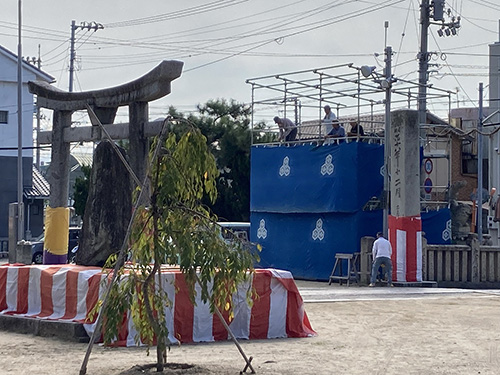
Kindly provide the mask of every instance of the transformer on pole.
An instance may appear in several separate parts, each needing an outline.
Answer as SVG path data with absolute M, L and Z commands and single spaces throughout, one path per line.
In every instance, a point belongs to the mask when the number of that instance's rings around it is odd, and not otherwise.
M 74 62 L 76 58 L 75 41 L 75 34 L 76 30 L 80 29 L 94 30 L 94 32 L 100 29 L 104 29 L 104 26 L 102 24 L 94 22 L 83 22 L 77 26 L 75 20 L 72 20 L 71 27 L 70 50 L 70 56 L 69 79 L 69 92 L 73 92 L 73 84 L 74 66 Z

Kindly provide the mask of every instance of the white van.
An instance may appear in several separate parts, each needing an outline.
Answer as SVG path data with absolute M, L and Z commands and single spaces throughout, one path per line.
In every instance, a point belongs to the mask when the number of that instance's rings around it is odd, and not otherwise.
M 223 237 L 226 241 L 230 241 L 232 237 L 227 231 L 231 231 L 235 236 L 245 242 L 248 242 L 250 239 L 250 222 L 217 222 L 222 228 L 221 232 Z

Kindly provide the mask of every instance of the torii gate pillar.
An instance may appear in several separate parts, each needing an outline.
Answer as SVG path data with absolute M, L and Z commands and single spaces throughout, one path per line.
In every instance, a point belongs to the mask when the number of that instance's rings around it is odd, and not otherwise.
M 149 148 L 149 139 L 145 135 L 144 130 L 148 121 L 148 102 L 133 102 L 129 106 L 129 155 L 131 166 L 139 180 L 141 183 L 146 175 Z
M 181 76 L 183 63 L 179 61 L 164 61 L 150 72 L 136 80 L 116 87 L 86 92 L 69 93 L 57 89 L 44 82 L 29 82 L 30 92 L 38 95 L 38 106 L 54 110 L 53 121 L 53 129 L 50 135 L 52 145 L 50 182 L 51 188 L 49 208 L 46 213 L 46 223 L 44 247 L 44 264 L 67 264 L 69 224 L 68 191 L 69 187 L 69 162 L 71 142 L 96 141 L 101 140 L 100 127 L 93 124 L 90 131 L 86 128 L 71 128 L 71 116 L 74 111 L 92 108 L 101 123 L 111 127 L 120 134 L 119 139 L 130 138 L 130 160 L 132 169 L 141 182 L 146 175 L 149 147 L 148 136 L 156 135 L 153 129 L 158 128 L 148 126 L 148 103 L 171 93 L 171 81 Z M 109 125 L 113 120 L 119 106 L 129 106 L 129 126 L 126 130 L 115 125 Z

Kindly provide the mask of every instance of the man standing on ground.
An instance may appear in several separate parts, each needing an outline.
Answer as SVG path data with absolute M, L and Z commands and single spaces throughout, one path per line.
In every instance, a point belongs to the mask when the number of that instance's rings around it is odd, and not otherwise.
M 371 287 L 375 286 L 376 278 L 378 270 L 381 265 L 385 266 L 384 270 L 387 272 L 388 282 L 388 286 L 393 286 L 392 281 L 392 263 L 391 259 L 392 253 L 392 247 L 389 241 L 383 237 L 383 232 L 377 232 L 377 238 L 374 243 L 372 249 L 373 263 L 371 275 L 371 281 L 369 285 Z

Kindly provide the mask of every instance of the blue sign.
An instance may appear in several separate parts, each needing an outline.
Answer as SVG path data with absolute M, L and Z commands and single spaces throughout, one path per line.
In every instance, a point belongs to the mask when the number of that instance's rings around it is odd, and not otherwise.
M 424 182 L 424 189 L 426 193 L 431 193 L 432 189 L 432 180 L 430 178 L 426 178 Z

